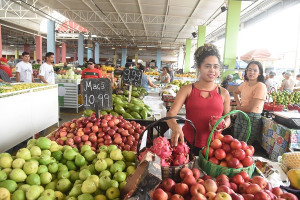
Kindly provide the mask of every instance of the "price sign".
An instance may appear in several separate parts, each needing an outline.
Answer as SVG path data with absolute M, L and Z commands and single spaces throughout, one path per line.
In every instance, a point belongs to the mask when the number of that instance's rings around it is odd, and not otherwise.
M 141 70 L 131 69 L 126 68 L 125 70 L 124 68 L 123 75 L 123 83 L 125 84 L 129 84 L 137 87 L 141 85 L 142 73 L 142 71 Z
M 82 87 L 84 106 L 86 109 L 99 110 L 111 110 L 112 108 L 112 94 L 111 83 L 109 79 L 107 78 L 99 78 L 97 79 L 83 79 L 82 82 Z

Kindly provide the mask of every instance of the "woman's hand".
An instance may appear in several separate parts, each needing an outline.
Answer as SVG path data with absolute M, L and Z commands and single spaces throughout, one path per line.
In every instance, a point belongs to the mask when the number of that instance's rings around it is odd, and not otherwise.
M 184 142 L 184 137 L 183 132 L 181 126 L 177 124 L 177 125 L 174 126 L 174 128 L 172 128 L 171 143 L 172 146 L 176 146 L 178 145 L 178 141 L 183 142 Z

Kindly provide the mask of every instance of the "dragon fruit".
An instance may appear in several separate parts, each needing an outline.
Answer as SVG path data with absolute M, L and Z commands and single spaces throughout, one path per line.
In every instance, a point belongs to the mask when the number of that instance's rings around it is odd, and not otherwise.
M 170 157 L 172 154 L 172 149 L 168 140 L 164 137 L 161 137 L 161 136 L 153 140 L 153 145 L 150 149 L 151 151 L 157 155 L 162 159 L 166 159 Z
M 162 167 L 166 167 L 170 166 L 170 162 L 169 161 L 165 159 L 161 159 L 161 165 Z
M 209 124 L 211 128 L 212 129 L 217 122 L 221 117 L 222 116 L 211 116 L 209 123 Z M 221 130 L 225 128 L 226 127 L 225 124 L 224 118 L 218 125 L 216 128 L 216 130 Z M 220 131 L 216 131 L 214 132 L 218 132 Z
M 151 149 L 147 148 L 142 152 L 140 153 L 139 157 L 138 157 L 140 161 L 142 161 L 148 151 L 151 151 L 149 150 Z
M 180 154 L 178 155 L 176 155 L 172 163 L 173 166 L 177 166 L 185 164 L 189 162 L 189 157 L 188 155 Z
M 173 153 L 176 154 L 185 154 L 183 155 L 189 154 L 189 148 L 187 144 L 185 143 L 179 143 L 175 148 L 174 146 Z

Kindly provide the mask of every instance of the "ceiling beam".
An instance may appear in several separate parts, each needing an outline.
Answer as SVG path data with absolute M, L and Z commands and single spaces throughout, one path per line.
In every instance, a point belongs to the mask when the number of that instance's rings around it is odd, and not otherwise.
M 165 17 L 164 21 L 163 26 L 161 37 L 162 39 L 164 37 L 164 33 L 166 26 L 167 17 L 169 12 L 169 8 L 170 0 L 167 0 L 166 8 Z
M 137 0 L 139 9 L 140 11 L 140 13 L 142 17 L 142 21 L 146 36 L 146 37 L 148 41 L 148 36 L 146 35 L 148 35 L 146 27 L 144 18 L 141 6 L 140 1 L 141 0 Z

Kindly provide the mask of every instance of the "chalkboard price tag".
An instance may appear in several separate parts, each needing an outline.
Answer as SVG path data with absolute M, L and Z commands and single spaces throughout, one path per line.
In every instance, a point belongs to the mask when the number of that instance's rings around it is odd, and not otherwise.
M 99 110 L 111 110 L 113 105 L 112 102 L 112 92 L 111 83 L 109 79 L 107 78 L 99 78 L 97 79 L 83 79 L 82 82 L 83 102 L 86 109 Z
M 125 70 L 124 68 L 123 75 L 123 83 L 126 84 L 132 85 L 137 87 L 141 85 L 142 73 L 142 71 L 141 70 L 133 69 L 126 68 Z

